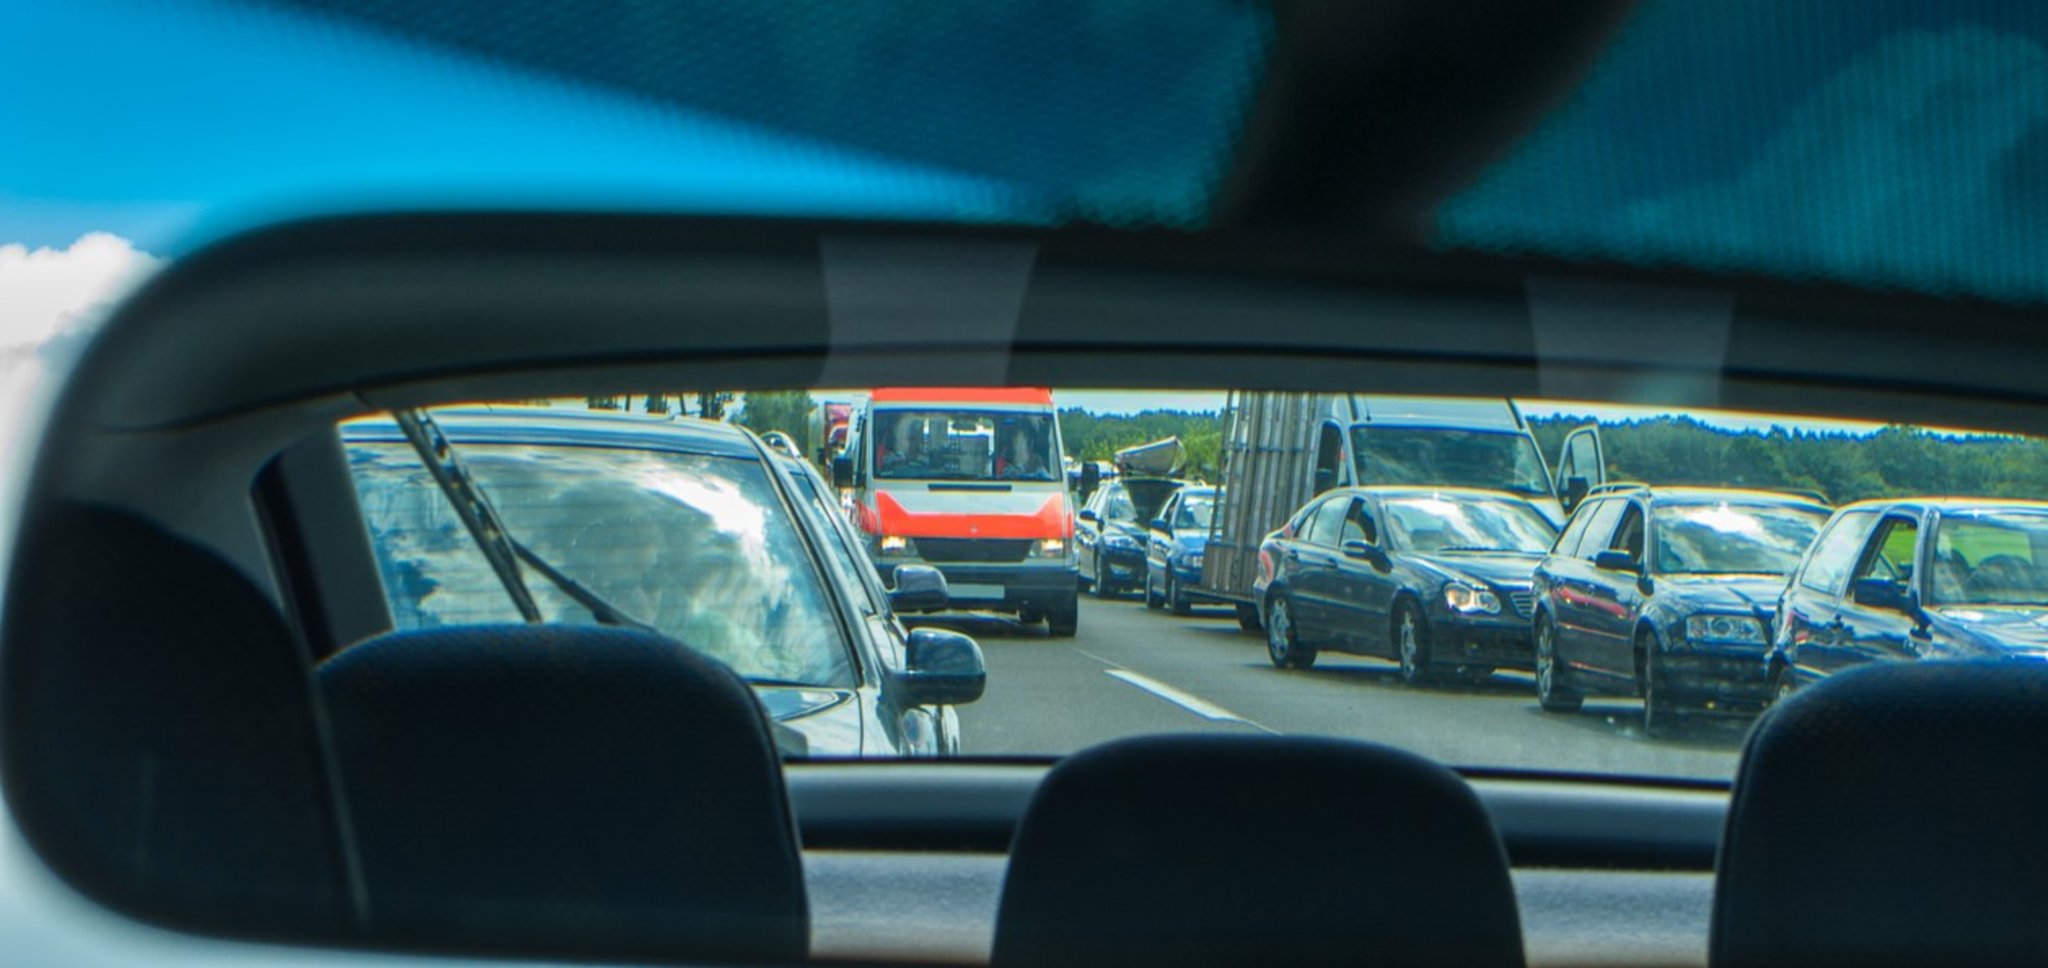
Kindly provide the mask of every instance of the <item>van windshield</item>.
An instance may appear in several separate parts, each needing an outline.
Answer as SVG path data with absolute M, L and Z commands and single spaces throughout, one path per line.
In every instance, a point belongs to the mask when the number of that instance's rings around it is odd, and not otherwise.
M 1057 481 L 1061 464 L 1054 449 L 1053 417 L 1048 413 L 1035 413 L 916 408 L 878 411 L 873 438 L 875 478 L 886 479 Z
M 1358 482 L 1365 485 L 1419 485 L 1489 489 L 1534 496 L 1550 496 L 1547 474 L 1533 441 L 1524 433 L 1429 427 L 1391 427 L 1380 425 L 1355 425 L 1352 432 Z

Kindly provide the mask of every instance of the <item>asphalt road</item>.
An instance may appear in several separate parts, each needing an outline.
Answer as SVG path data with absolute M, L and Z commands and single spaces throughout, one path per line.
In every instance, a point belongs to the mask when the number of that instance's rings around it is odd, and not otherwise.
M 1120 736 L 1173 731 L 1271 732 L 1343 736 L 1383 742 L 1459 766 L 1727 779 L 1733 772 L 1746 723 L 1702 723 L 1678 739 L 1649 739 L 1642 732 L 1640 702 L 1593 699 L 1576 715 L 1545 714 L 1537 706 L 1529 675 L 1500 672 L 1483 685 L 1407 688 L 1391 661 L 1324 653 L 1311 671 L 1281 671 L 1270 665 L 1261 638 L 1240 632 L 1228 609 L 1200 609 L 1185 619 L 1146 609 L 1134 596 L 1117 602 L 1083 598 L 1078 636 L 1062 640 L 995 616 L 955 616 L 942 622 L 973 634 L 983 645 L 990 678 L 983 699 L 960 709 L 965 751 L 970 755 L 1062 753 Z

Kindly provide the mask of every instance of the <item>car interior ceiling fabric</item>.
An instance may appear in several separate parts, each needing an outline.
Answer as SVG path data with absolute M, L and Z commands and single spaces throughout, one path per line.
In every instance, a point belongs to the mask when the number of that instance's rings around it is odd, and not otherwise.
M 1503 845 L 1475 793 L 1459 776 L 1415 755 L 1368 743 L 1321 738 L 1185 735 L 1129 738 L 1084 750 L 1058 763 L 1040 786 L 1018 830 L 1000 903 L 992 961 L 998 967 L 1030 965 L 1410 964 L 1523 965 L 1518 913 Z
M 316 723 L 309 666 L 272 602 L 222 558 L 124 510 L 67 502 L 30 516 L 14 568 L 0 675 L 6 793 L 24 831 L 55 870 L 95 897 L 147 918 L 185 927 L 250 934 L 332 934 L 348 927 L 347 889 Z
M 797 833 L 767 721 L 749 687 L 730 670 L 669 638 L 621 629 L 536 625 L 445 627 L 387 634 L 349 647 L 322 663 L 315 674 L 330 715 L 362 864 L 371 935 L 375 940 L 437 947 L 633 957 L 798 961 L 808 955 L 809 923 Z
M 1830 677 L 1792 696 L 1767 714 L 1752 733 L 1738 773 L 1717 871 L 1709 962 L 1721 968 L 1779 965 L 2048 964 L 2048 776 L 2048 665 L 2005 662 L 1875 663 Z

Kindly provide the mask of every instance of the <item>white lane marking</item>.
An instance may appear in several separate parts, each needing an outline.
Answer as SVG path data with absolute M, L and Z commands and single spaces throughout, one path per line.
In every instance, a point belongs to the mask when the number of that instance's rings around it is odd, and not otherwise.
M 1197 715 L 1211 720 L 1241 723 L 1277 735 L 1276 731 L 1248 719 L 1220 706 L 1166 684 L 1134 672 L 1119 668 L 1104 669 L 1106 674 L 1183 708 Z

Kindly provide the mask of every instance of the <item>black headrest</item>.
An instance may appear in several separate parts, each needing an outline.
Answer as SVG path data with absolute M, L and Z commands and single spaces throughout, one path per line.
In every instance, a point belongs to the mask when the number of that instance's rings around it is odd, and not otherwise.
M 347 924 L 331 798 L 316 730 L 309 668 L 274 605 L 225 560 L 126 511 L 67 504 L 43 509 L 29 521 L 13 564 L 0 666 L 0 716 L 8 801 L 32 842 L 57 871 L 102 900 L 135 913 L 190 927 L 245 933 L 321 933 Z
M 808 918 L 797 839 L 776 752 L 762 711 L 749 688 L 732 671 L 667 638 L 624 630 L 557 626 L 469 626 L 390 634 L 348 648 L 321 665 L 318 680 L 327 701 L 368 894 L 370 929 L 380 939 L 434 946 L 670 958 L 800 960 L 808 955 Z
M 1015 838 L 998 918 L 992 963 L 998 966 L 1054 965 L 1391 964 L 1522 965 L 1518 911 L 1501 842 L 1475 794 L 1457 775 L 1411 754 L 1365 743 L 1310 738 L 1188 735 L 1128 739 L 1091 748 L 1063 760 L 1041 783 Z
M 1768 712 L 1752 734 L 1738 774 L 1718 867 L 1710 961 L 1719 966 L 1858 964 L 2048 964 L 2048 665 L 2006 662 L 1873 664 L 1832 676 Z

